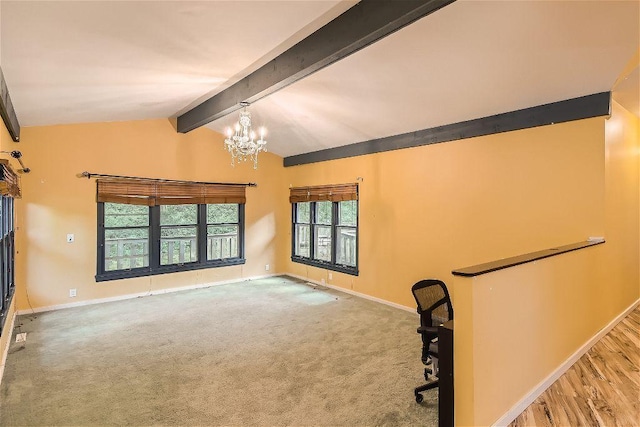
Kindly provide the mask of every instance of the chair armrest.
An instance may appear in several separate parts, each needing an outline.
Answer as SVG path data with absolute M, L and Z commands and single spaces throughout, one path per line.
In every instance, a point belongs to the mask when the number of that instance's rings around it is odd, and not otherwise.
M 424 335 L 426 334 L 431 335 L 437 336 L 438 330 L 438 328 L 436 327 L 430 327 L 422 326 L 417 328 L 417 333 Z

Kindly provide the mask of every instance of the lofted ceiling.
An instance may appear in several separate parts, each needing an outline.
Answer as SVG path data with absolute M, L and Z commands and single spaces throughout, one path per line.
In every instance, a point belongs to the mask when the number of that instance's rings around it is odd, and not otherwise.
M 640 1 L 470 1 L 459 0 L 344 59 L 250 105 L 255 124 L 268 126 L 269 150 L 283 157 L 320 150 L 611 90 L 617 78 L 639 48 Z M 0 6 L 0 61 L 21 126 L 148 119 L 174 117 L 230 86 L 353 6 L 356 1 L 1 1 Z M 236 112 L 205 125 L 220 132 L 237 120 Z M 637 89 L 638 71 L 629 73 L 623 88 L 626 93 Z

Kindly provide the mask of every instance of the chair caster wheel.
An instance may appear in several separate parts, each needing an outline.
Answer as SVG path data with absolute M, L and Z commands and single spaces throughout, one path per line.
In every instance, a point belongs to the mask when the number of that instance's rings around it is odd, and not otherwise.
M 421 403 L 423 401 L 423 397 L 422 394 L 417 393 L 416 392 L 415 399 L 417 403 Z

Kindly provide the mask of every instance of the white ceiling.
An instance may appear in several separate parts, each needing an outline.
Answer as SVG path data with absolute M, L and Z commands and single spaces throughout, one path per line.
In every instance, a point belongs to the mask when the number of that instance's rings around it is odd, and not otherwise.
M 456 122 L 609 90 L 639 47 L 640 1 L 464 1 L 460 0 L 345 59 L 251 105 L 254 124 L 268 126 L 269 150 L 283 157 Z M 349 8 L 354 1 L 155 1 L 31 2 L 2 0 L 0 18 L 1 51 L 0 61 L 21 126 L 173 117 L 229 86 Z M 207 126 L 219 132 L 237 120 L 236 112 Z M 638 80 L 638 72 L 628 75 Z

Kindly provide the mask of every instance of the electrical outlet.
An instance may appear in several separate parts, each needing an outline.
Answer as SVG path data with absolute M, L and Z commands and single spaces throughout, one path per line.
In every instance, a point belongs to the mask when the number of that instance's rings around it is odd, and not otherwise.
M 270 266 L 271 265 L 267 264 L 265 266 L 265 271 L 269 271 L 270 270 Z
M 326 284 L 324 283 L 326 283 L 324 278 L 321 279 L 321 284 L 324 285 Z
M 332 273 L 330 273 L 332 272 L 328 273 L 328 279 L 331 280 L 332 280 Z
M 70 298 L 78 296 L 77 295 L 77 289 L 73 288 L 71 289 L 69 289 L 69 296 Z
M 75 237 L 74 234 L 67 234 L 67 243 L 71 243 L 74 242 Z

